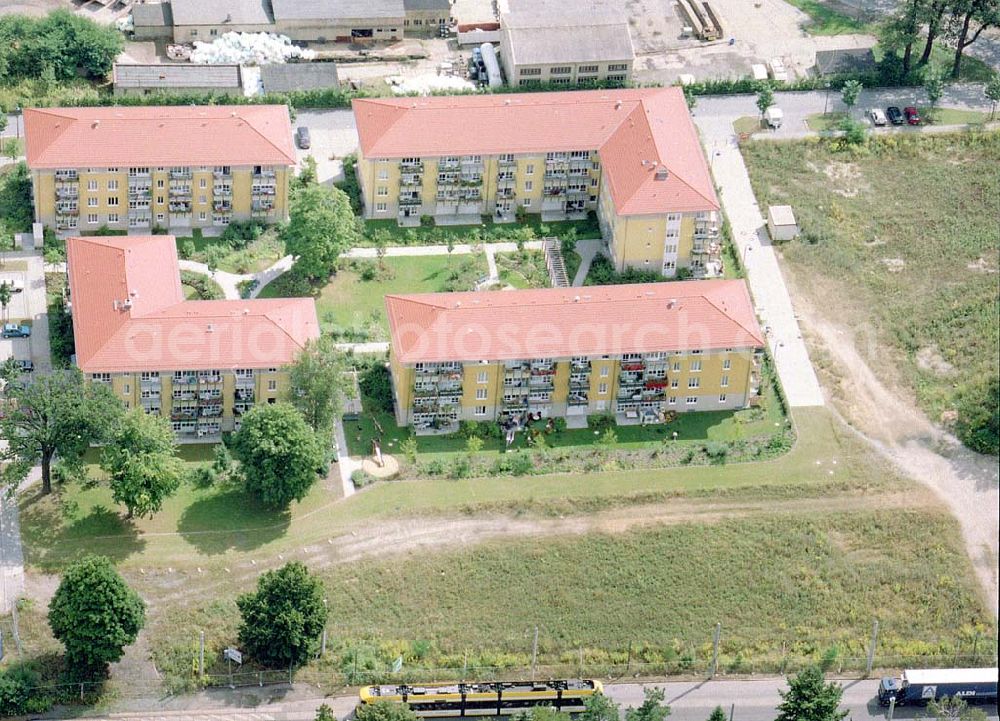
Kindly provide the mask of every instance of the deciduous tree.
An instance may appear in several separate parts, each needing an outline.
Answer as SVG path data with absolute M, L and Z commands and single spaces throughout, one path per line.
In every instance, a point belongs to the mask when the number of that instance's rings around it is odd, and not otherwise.
M 329 705 L 324 703 L 317 709 L 317 713 L 315 717 L 315 721 L 337 721 L 336 717 L 332 709 Z
M 310 574 L 307 568 L 299 562 L 291 562 L 277 570 L 265 572 L 258 580 L 256 591 L 242 595 L 236 600 L 242 619 L 238 631 L 240 644 L 254 659 L 268 666 L 286 668 L 303 666 L 315 652 L 328 615 L 321 581 Z
M 953 79 L 957 80 L 960 76 L 962 59 L 966 48 L 974 43 L 987 28 L 1000 26 L 1000 3 L 996 0 L 952 0 L 952 23 L 951 28 L 955 43 L 955 55 L 951 74 Z
M 855 80 L 849 80 L 844 83 L 841 92 L 842 101 L 849 110 L 856 105 L 863 87 L 862 82 Z
M 756 104 L 762 117 L 766 113 L 767 109 L 771 107 L 775 102 L 773 90 L 769 84 L 765 83 L 758 88 Z
M 944 93 L 945 81 L 945 74 L 937 65 L 931 65 L 926 69 L 924 77 L 924 88 L 927 95 L 929 105 L 932 115 Z
M 295 407 L 287 403 L 257 405 L 244 416 L 240 429 L 233 437 L 233 452 L 241 464 L 240 470 L 249 492 L 258 497 L 265 505 L 275 508 L 285 508 L 294 500 L 302 500 L 316 481 L 318 471 L 323 461 L 323 453 L 315 434 Z
M 48 620 L 54 636 L 65 645 L 67 667 L 80 676 L 86 678 L 100 677 L 106 674 L 108 664 L 119 660 L 124 655 L 124 648 L 134 642 L 145 621 L 145 606 L 139 595 L 124 582 L 109 559 L 99 556 L 89 556 L 71 565 L 66 571 L 49 605 Z
M 342 411 L 344 401 L 353 394 L 353 386 L 349 372 L 349 365 L 343 353 L 338 350 L 333 340 L 328 336 L 323 336 L 316 340 L 309 342 L 290 367 L 290 379 L 289 400 L 300 412 L 311 428 L 319 434 L 330 435 L 335 419 Z
M 725 712 L 721 706 L 716 706 L 711 713 L 707 721 L 727 721 L 727 716 Z
M 379 700 L 370 704 L 364 704 L 355 711 L 355 721 L 417 721 L 417 716 L 407 704 L 400 704 L 384 700 Z
M 290 220 L 283 233 L 287 253 L 297 256 L 296 266 L 301 273 L 314 280 L 327 279 L 334 271 L 340 254 L 357 243 L 359 234 L 348 196 L 338 188 L 324 185 L 315 184 L 297 189 L 290 207 Z
M 997 106 L 1000 101 L 1000 74 L 995 74 L 986 84 L 984 91 L 985 96 L 992 102 L 991 113 L 991 120 L 995 118 Z
M 779 691 L 782 701 L 778 707 L 779 713 L 776 721 L 839 721 L 847 716 L 848 712 L 839 710 L 843 689 L 836 683 L 826 683 L 822 672 L 818 666 L 809 666 L 795 677 L 789 678 L 789 691 Z
M 175 492 L 181 482 L 182 464 L 176 454 L 177 443 L 169 420 L 161 416 L 147 413 L 137 408 L 125 414 L 115 428 L 102 452 L 101 467 L 109 476 L 113 500 L 127 508 L 127 517 L 152 515 L 160 510 L 164 500 Z
M 644 702 L 637 708 L 627 708 L 625 715 L 625 721 L 664 721 L 671 712 L 670 708 L 665 702 L 665 691 L 660 688 L 644 688 Z
M 0 435 L 9 442 L 0 456 L 7 464 L 3 472 L 4 483 L 15 484 L 24 479 L 32 466 L 41 463 L 42 494 L 51 493 L 51 463 L 57 457 L 69 463 L 77 462 L 90 444 L 102 441 L 122 413 L 122 405 L 103 384 L 86 383 L 78 370 L 67 370 L 39 376 L 28 383 L 13 383 L 7 390 L 8 399 L 13 399 L 0 420 Z
M 603 694 L 595 694 L 585 700 L 585 710 L 579 716 L 580 721 L 620 721 L 620 707 L 609 697 Z
M 940 699 L 930 701 L 927 706 L 930 717 L 940 721 L 986 721 L 988 717 L 982 709 L 970 708 L 968 703 L 962 697 L 944 697 Z

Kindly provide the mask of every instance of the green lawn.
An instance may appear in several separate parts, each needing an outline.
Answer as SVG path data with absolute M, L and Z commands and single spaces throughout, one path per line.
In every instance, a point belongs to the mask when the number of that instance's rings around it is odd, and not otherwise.
M 758 116 L 743 116 L 733 121 L 734 132 L 738 134 L 750 134 L 762 131 L 763 127 L 761 118 Z
M 268 228 L 257 240 L 251 241 L 244 249 L 233 249 L 218 237 L 206 237 L 199 234 L 192 237 L 176 237 L 179 255 L 193 261 L 205 263 L 209 260 L 207 252 L 213 247 L 220 248 L 215 259 L 218 270 L 239 274 L 250 274 L 262 271 L 271 266 L 284 255 L 284 246 L 278 237 L 276 228 Z
M 821 113 L 812 114 L 806 117 L 806 123 L 810 130 L 821 132 L 838 130 L 841 123 L 848 114 L 841 112 L 832 112 L 827 114 Z
M 545 261 L 544 252 L 539 250 L 526 250 L 510 253 L 495 253 L 495 258 L 501 283 L 519 289 L 550 287 L 549 277 Z
M 981 125 L 989 120 L 989 112 L 975 111 L 947 108 L 937 108 L 932 111 L 926 108 L 920 109 L 921 116 L 925 123 L 937 125 Z
M 793 5 L 808 15 L 810 20 L 804 24 L 804 28 L 810 35 L 835 35 L 872 32 L 872 28 L 869 24 L 858 20 L 828 7 L 819 0 L 788 0 L 789 4 Z
M 485 253 L 477 254 L 393 257 L 384 258 L 382 262 L 383 269 L 379 271 L 379 261 L 373 260 L 348 262 L 324 287 L 312 289 L 311 294 L 315 298 L 323 332 L 354 341 L 375 340 L 387 340 L 388 327 L 385 315 L 384 296 L 390 294 L 437 292 L 452 290 L 472 290 L 475 282 L 488 274 Z M 289 285 L 295 278 L 287 276 L 280 276 L 262 289 L 259 298 L 299 296 L 302 290 Z M 362 275 L 366 267 L 377 277 L 366 281 Z
M 862 671 L 873 617 L 881 622 L 876 668 L 897 666 L 901 655 L 910 663 L 939 663 L 960 651 L 969 652 L 978 634 L 982 663 L 992 662 L 988 640 L 996 627 L 982 601 L 955 522 L 942 510 L 870 510 L 847 513 L 762 513 L 756 517 L 676 524 L 615 534 L 557 535 L 550 538 L 483 542 L 470 547 L 328 566 L 321 571 L 332 612 L 330 657 L 324 662 L 313 662 L 299 677 L 326 685 L 371 682 L 383 677 L 395 657 L 404 655 L 404 673 L 413 678 L 460 678 L 467 663 L 478 678 L 530 667 L 533 629 L 539 630 L 539 662 L 545 675 L 622 676 L 627 661 L 633 674 L 704 673 L 710 660 L 713 624 L 722 623 L 721 668 L 729 672 L 782 672 L 819 659 L 828 648 L 837 647 L 840 667 Z M 205 629 L 211 649 L 221 648 L 234 639 L 237 614 L 231 596 L 215 604 L 169 609 L 151 635 L 157 640 L 158 668 L 167 673 L 190 674 L 190 639 Z
M 839 152 L 826 142 L 750 143 L 742 148 L 758 200 L 762 205 L 791 204 L 803 233 L 801 239 L 782 246 L 782 257 L 798 288 L 810 296 L 816 308 L 826 308 L 832 321 L 855 328 L 863 342 L 858 345 L 877 372 L 912 389 L 924 410 L 935 420 L 953 406 L 958 393 L 1000 372 L 996 350 L 1000 342 L 996 274 L 1000 237 L 997 233 L 997 205 L 1000 198 L 1000 132 L 872 137 L 860 153 Z M 899 179 L 905 179 L 906 192 L 900 192 Z

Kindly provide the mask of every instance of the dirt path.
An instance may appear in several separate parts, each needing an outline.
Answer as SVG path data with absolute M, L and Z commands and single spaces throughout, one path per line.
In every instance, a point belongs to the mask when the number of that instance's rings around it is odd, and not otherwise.
M 269 566 L 278 566 L 293 558 L 304 562 L 314 569 L 369 559 L 396 556 L 426 549 L 438 552 L 504 538 L 517 539 L 595 533 L 620 533 L 639 528 L 692 522 L 707 523 L 756 515 L 845 512 L 878 508 L 910 508 L 935 505 L 931 493 L 899 493 L 876 496 L 858 492 L 834 497 L 787 500 L 766 500 L 741 502 L 687 501 L 632 507 L 588 515 L 547 519 L 500 516 L 472 518 L 415 518 L 368 524 L 332 539 L 329 543 L 306 546 L 293 554 L 278 555 L 268 564 L 243 564 L 224 569 L 223 573 L 186 574 L 184 578 L 159 571 L 148 571 L 139 578 L 129 579 L 141 590 L 153 613 L 160 608 L 194 601 L 217 594 L 222 588 L 235 585 L 244 587 Z
M 902 390 L 892 388 L 876 375 L 856 347 L 851 330 L 828 320 L 804 294 L 796 291 L 793 279 L 790 284 L 797 310 L 803 321 L 811 354 L 817 350 L 831 359 L 830 370 L 820 375 L 832 406 L 850 426 L 906 475 L 931 489 L 959 521 L 967 550 L 994 616 L 998 610 L 998 538 L 1000 534 L 1000 473 L 995 459 L 969 451 L 952 436 L 932 424 Z

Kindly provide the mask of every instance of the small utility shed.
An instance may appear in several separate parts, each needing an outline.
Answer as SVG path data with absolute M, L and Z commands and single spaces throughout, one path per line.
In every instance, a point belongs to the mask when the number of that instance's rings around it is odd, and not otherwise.
M 162 64 L 115 64 L 113 71 L 114 95 L 119 96 L 132 96 L 156 94 L 214 94 L 237 95 L 242 93 L 240 65 Z
M 173 19 L 170 2 L 156 2 L 151 3 L 136 4 L 132 5 L 133 33 L 135 40 L 171 39 L 173 32 Z
M 773 241 L 785 241 L 795 239 L 799 234 L 799 230 L 793 212 L 792 207 L 788 205 L 768 206 L 768 229 L 770 236 Z
M 302 63 L 270 64 L 259 67 L 262 88 L 264 93 L 281 93 L 297 91 L 330 89 L 339 87 L 338 73 L 336 64 L 332 62 L 306 62 Z

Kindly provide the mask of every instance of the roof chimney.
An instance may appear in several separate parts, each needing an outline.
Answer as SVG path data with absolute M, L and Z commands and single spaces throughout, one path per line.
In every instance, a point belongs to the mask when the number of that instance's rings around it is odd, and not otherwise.
M 615 109 L 617 110 L 621 108 L 622 107 L 622 103 L 619 99 L 615 104 Z
M 665 166 L 661 165 L 657 167 L 654 179 L 658 181 L 662 181 L 668 179 L 669 175 L 668 169 Z
M 214 332 L 214 328 L 213 324 L 208 324 L 207 328 L 207 332 L 211 333 Z
M 100 121 L 101 120 L 94 120 L 91 127 L 95 129 L 99 127 Z

